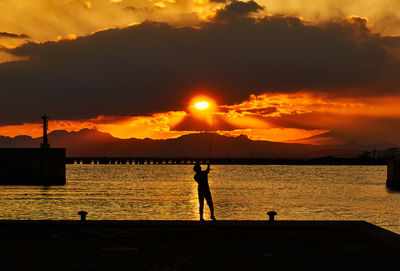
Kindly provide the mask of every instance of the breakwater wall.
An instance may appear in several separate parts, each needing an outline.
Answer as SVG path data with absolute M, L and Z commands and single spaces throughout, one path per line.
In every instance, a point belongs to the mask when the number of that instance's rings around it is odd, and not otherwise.
M 66 183 L 65 161 L 66 162 L 65 148 L 0 148 L 0 184 L 7 185 L 61 185 Z
M 393 149 L 389 149 L 387 156 L 387 177 L 386 186 L 390 189 L 396 190 L 400 190 L 400 150 L 397 148 L 391 148 Z
M 271 158 L 233 158 L 229 157 L 215 158 L 204 158 L 182 157 L 69 157 L 65 160 L 67 164 L 103 164 L 107 165 L 124 164 L 134 164 L 138 165 L 143 164 L 153 164 L 157 165 L 166 164 L 170 165 L 177 164 L 194 164 L 198 163 L 203 164 L 210 162 L 211 164 L 232 165 L 236 164 L 241 165 L 386 165 L 386 158 L 370 158 L 366 157 L 356 158 L 345 158 L 327 157 L 304 159 L 293 159 Z

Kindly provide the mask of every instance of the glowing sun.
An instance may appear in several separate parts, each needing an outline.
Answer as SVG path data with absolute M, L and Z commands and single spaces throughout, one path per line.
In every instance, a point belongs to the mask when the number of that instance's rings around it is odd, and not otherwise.
M 210 104 L 206 101 L 200 101 L 196 103 L 194 104 L 196 105 L 194 105 L 196 109 L 200 110 L 204 110 L 208 108 L 209 108 Z

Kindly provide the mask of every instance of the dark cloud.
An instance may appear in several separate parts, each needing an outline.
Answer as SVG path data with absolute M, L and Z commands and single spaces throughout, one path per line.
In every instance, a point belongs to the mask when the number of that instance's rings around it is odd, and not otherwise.
M 240 1 L 233 1 L 224 8 L 221 10 L 225 10 L 229 13 L 234 13 L 242 15 L 247 15 L 251 13 L 252 12 L 257 12 L 263 9 L 263 8 L 256 3 L 257 2 L 251 0 L 251 1 L 246 2 Z
M 21 34 L 6 32 L 0 32 L 0 38 L 4 37 L 5 38 L 11 38 L 24 39 L 29 38 L 29 36 L 25 34 Z
M 123 8 L 124 11 L 133 12 L 139 12 L 148 13 L 152 13 L 155 11 L 151 8 L 146 7 L 144 8 L 139 8 L 132 6 L 127 6 Z
M 249 108 L 243 109 L 235 109 L 228 107 L 223 107 L 223 106 L 218 109 L 219 112 L 226 113 L 230 111 L 230 110 L 234 110 L 235 112 L 240 114 L 245 113 L 249 113 L 255 115 L 268 115 L 274 113 L 278 111 L 277 107 L 274 106 L 262 108 L 253 108 L 247 109 Z
M 236 110 L 238 114 L 239 113 L 243 113 L 247 112 L 249 113 L 263 115 L 268 115 L 277 112 L 277 108 L 275 107 L 268 107 L 266 108 L 258 108 L 252 109 L 240 110 Z
M 232 2 L 226 5 L 225 7 L 218 10 L 214 19 L 217 21 L 227 21 L 242 17 L 245 17 L 252 13 L 255 13 L 260 11 L 264 9 L 264 8 L 259 5 L 254 1 L 243 2 L 241 1 L 232 1 Z
M 163 23 L 145 22 L 141 24 L 121 29 L 111 29 L 73 40 L 64 40 L 56 42 L 34 43 L 30 42 L 7 52 L 30 60 L 0 64 L 0 79 L 2 91 L 0 95 L 0 124 L 36 120 L 45 112 L 58 119 L 77 119 L 93 117 L 100 115 L 125 115 L 148 114 L 160 111 L 186 109 L 187 103 L 194 94 L 211 95 L 221 104 L 230 104 L 243 101 L 251 94 L 280 91 L 293 92 L 301 90 L 334 92 L 340 95 L 370 95 L 394 92 L 399 89 L 399 61 L 384 47 L 396 43 L 386 41 L 384 46 L 381 37 L 371 34 L 364 24 L 353 20 L 346 20 L 319 26 L 306 24 L 298 18 L 285 16 L 269 16 L 259 19 L 249 18 L 245 15 L 260 8 L 255 2 L 242 2 L 236 1 L 223 8 L 225 15 L 239 13 L 240 17 L 230 16 L 231 20 L 219 21 L 219 17 L 198 27 L 176 27 Z
M 224 3 L 228 2 L 228 0 L 210 0 L 211 3 Z

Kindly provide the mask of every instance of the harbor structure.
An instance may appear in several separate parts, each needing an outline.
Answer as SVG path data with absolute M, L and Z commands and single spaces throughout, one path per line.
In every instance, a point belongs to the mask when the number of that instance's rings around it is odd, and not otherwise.
M 48 121 L 49 117 L 44 114 L 44 115 L 40 117 L 43 119 L 43 143 L 41 143 L 41 148 L 50 148 L 50 144 L 48 144 L 48 139 L 47 135 L 48 127 Z
M 398 148 L 392 148 L 388 150 L 387 155 L 387 176 L 386 185 L 389 189 L 396 190 L 400 190 L 400 149 Z
M 48 116 L 44 115 L 42 116 L 43 122 L 43 141 L 40 146 L 40 148 L 0 148 L 0 185 L 62 185 L 66 183 L 66 168 L 65 164 L 66 160 L 66 152 L 65 148 L 50 148 L 47 135 L 48 125 Z

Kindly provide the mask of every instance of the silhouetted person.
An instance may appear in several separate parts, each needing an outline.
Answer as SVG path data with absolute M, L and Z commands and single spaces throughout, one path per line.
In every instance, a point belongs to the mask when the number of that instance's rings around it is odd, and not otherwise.
M 209 217 L 214 221 L 216 221 L 216 218 L 214 216 L 214 211 L 212 199 L 210 190 L 208 182 L 208 175 L 210 171 L 210 165 L 208 162 L 207 169 L 204 171 L 201 170 L 201 166 L 198 164 L 195 165 L 193 169 L 196 173 L 194 177 L 195 180 L 198 184 L 198 189 L 199 207 L 200 221 L 204 221 L 203 216 L 204 202 L 205 198 L 209 207 L 211 216 Z

